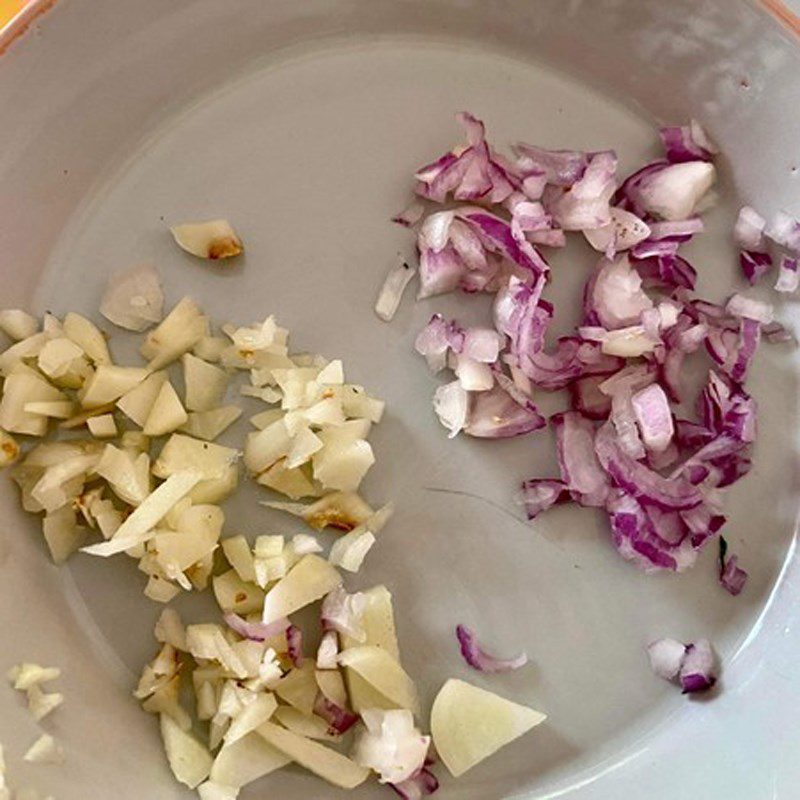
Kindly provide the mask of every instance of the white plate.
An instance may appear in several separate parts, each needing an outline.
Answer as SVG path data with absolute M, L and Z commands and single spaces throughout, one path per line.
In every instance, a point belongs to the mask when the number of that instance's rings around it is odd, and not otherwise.
M 95 314 L 107 272 L 147 259 L 159 265 L 172 301 L 190 292 L 218 319 L 248 322 L 274 311 L 295 333 L 296 347 L 344 357 L 351 376 L 389 400 L 390 413 L 374 437 L 379 460 L 364 489 L 375 502 L 393 498 L 399 510 L 357 581 L 387 583 L 395 594 L 403 657 L 428 701 L 447 676 L 465 678 L 548 712 L 549 722 L 456 782 L 443 776 L 440 798 L 619 798 L 793 798 L 800 776 L 797 756 L 799 568 L 795 557 L 797 397 L 795 352 L 765 346 L 749 385 L 762 407 L 754 471 L 730 493 L 728 539 L 751 576 L 744 594 L 732 599 L 715 582 L 715 543 L 688 575 L 645 577 L 615 555 L 603 520 L 587 511 L 561 507 L 528 526 L 512 500 L 519 480 L 556 469 L 550 433 L 499 443 L 446 439 L 429 410 L 433 382 L 411 350 L 414 334 L 434 310 L 479 319 L 484 302 L 455 296 L 404 306 L 391 326 L 379 323 L 370 310 L 384 273 L 399 255 L 413 256 L 413 237 L 387 220 L 408 201 L 412 171 L 459 140 L 453 113 L 467 108 L 485 119 L 496 145 L 522 139 L 550 146 L 617 147 L 625 170 L 658 152 L 653 120 L 699 117 L 724 148 L 721 205 L 709 215 L 709 234 L 689 251 L 700 272 L 700 292 L 718 299 L 740 282 L 728 231 L 741 198 L 769 212 L 783 206 L 800 213 L 800 50 L 772 19 L 746 2 L 457 2 L 285 2 L 182 0 L 108 4 L 71 0 L 49 11 L 0 58 L 0 304 Z M 160 610 L 140 597 L 144 579 L 124 557 L 102 562 L 80 555 L 59 571 L 48 562 L 35 520 L 22 516 L 12 486 L 1 482 L 4 528 L 0 544 L 2 670 L 22 659 L 62 665 L 67 703 L 43 726 L 64 741 L 65 767 L 32 767 L 19 759 L 38 731 L 12 691 L 0 690 L 0 740 L 7 748 L 11 782 L 51 791 L 59 800 L 183 798 L 166 770 L 154 721 L 129 696 L 135 676 L 151 652 L 151 625 Z M 713 640 L 723 661 L 722 691 L 707 701 L 688 700 L 649 673 L 643 647 L 662 635 Z M 231 218 L 247 244 L 247 256 L 231 269 L 209 269 L 176 250 L 166 230 L 169 223 L 212 216 Z M 452 634 L 456 622 L 471 624 L 497 651 L 529 650 L 535 666 L 509 676 L 484 678 L 462 664 Z M 577 249 L 553 257 L 558 324 L 567 327 L 590 256 Z M 299 771 L 286 770 L 243 792 L 242 797 L 335 797 L 338 793 Z M 251 489 L 226 508 L 230 530 L 251 534 L 293 528 L 285 518 L 258 508 Z M 352 796 L 389 796 L 373 786 Z M 780 315 L 797 325 L 792 303 Z M 111 348 L 129 346 L 115 333 Z

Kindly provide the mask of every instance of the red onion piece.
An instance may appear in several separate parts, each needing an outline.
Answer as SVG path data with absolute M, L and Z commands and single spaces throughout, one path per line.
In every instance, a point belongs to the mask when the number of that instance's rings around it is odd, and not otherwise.
M 547 183 L 558 186 L 567 187 L 571 186 L 582 177 L 591 158 L 595 153 L 565 150 L 550 150 L 523 143 L 517 143 L 513 149 L 518 158 L 522 162 L 521 166 L 529 166 L 535 165 L 545 172 Z
M 785 255 L 781 256 L 779 267 L 779 274 L 775 287 L 776 291 L 784 293 L 795 293 L 800 283 L 800 262 L 798 258 Z
M 721 585 L 733 596 L 740 594 L 747 580 L 748 576 L 747 572 L 738 566 L 738 557 L 735 555 L 727 555 L 728 547 L 727 542 L 724 537 L 720 537 L 719 570 L 719 580 Z
M 404 209 L 400 213 L 393 217 L 391 221 L 404 227 L 411 228 L 415 227 L 421 220 L 425 213 L 425 205 L 418 200 L 414 200 Z
M 672 414 L 666 394 L 660 385 L 654 383 L 634 394 L 631 399 L 633 409 L 644 444 L 650 450 L 657 453 L 664 452 L 670 445 L 674 432 Z
M 359 719 L 358 715 L 346 709 L 342 708 L 328 699 L 320 692 L 317 696 L 314 706 L 314 713 L 319 716 L 327 722 L 330 728 L 331 733 L 336 734 L 342 734 L 349 730 Z
M 526 654 L 522 653 L 512 658 L 504 659 L 493 656 L 485 652 L 477 640 L 473 632 L 464 625 L 457 625 L 456 634 L 460 647 L 461 654 L 469 666 L 481 672 L 494 673 L 504 672 L 519 669 L 529 661 Z
M 551 421 L 556 431 L 557 450 L 562 480 L 576 501 L 587 506 L 603 506 L 610 487 L 607 474 L 602 469 L 595 452 L 595 431 L 593 422 L 577 412 L 566 412 L 552 417 Z
M 286 635 L 289 657 L 294 667 L 300 668 L 303 664 L 304 660 L 302 645 L 302 630 L 293 624 L 286 629 Z
M 678 679 L 684 694 L 706 691 L 715 685 L 717 679 L 714 673 L 715 658 L 710 643 L 705 639 L 686 645 L 671 639 L 661 639 L 651 644 L 647 649 L 653 671 L 660 677 L 672 681 Z
M 777 244 L 785 247 L 791 251 L 796 255 L 800 255 L 800 222 L 785 211 L 780 211 L 771 219 L 765 230 L 765 235 L 770 239 Z
M 431 319 L 418 335 L 415 341 L 415 348 L 417 352 L 425 357 L 429 367 L 434 372 L 438 372 L 447 365 L 447 357 L 450 350 L 456 353 L 461 353 L 464 345 L 465 333 L 454 321 L 447 322 L 440 314 L 434 314 Z
M 590 376 L 575 381 L 568 387 L 571 397 L 572 408 L 591 420 L 601 420 L 606 419 L 611 411 L 611 399 L 600 390 L 599 386 L 607 379 L 603 376 Z
M 648 240 L 679 239 L 682 241 L 686 241 L 696 234 L 701 233 L 704 229 L 703 221 L 698 216 L 684 220 L 676 221 L 665 221 L 653 222 L 649 224 L 650 232 Z
M 768 253 L 749 250 L 742 250 L 739 256 L 740 266 L 745 277 L 751 285 L 755 284 L 772 268 L 773 262 L 771 255 Z
M 439 781 L 431 771 L 426 768 L 422 768 L 416 775 L 398 784 L 389 784 L 394 791 L 404 800 L 420 800 L 424 797 L 432 794 L 439 789 Z
M 496 374 L 496 379 L 506 379 L 496 384 L 492 389 L 472 394 L 469 412 L 463 429 L 466 434 L 480 438 L 508 438 L 523 435 L 544 427 L 546 423 L 533 402 L 514 389 L 513 382 L 501 374 Z
M 528 520 L 533 520 L 541 513 L 556 504 L 568 500 L 571 496 L 564 482 L 559 480 L 551 479 L 531 479 L 523 483 L 519 501 L 524 505 Z
M 659 132 L 666 154 L 667 159 L 672 163 L 679 163 L 698 159 L 706 161 L 710 161 L 713 157 L 713 152 L 709 151 L 703 144 L 709 144 L 708 139 L 696 121 L 692 126 L 667 126 L 660 128 Z
M 765 219 L 752 208 L 744 205 L 740 210 L 734 227 L 733 236 L 735 242 L 739 248 L 745 251 L 755 251 L 762 254 L 765 250 L 764 243 L 764 231 L 766 223 Z
M 612 480 L 618 487 L 649 504 L 665 510 L 680 510 L 689 509 L 700 504 L 703 499 L 702 493 L 685 479 L 667 479 L 625 454 L 616 440 L 611 427 L 607 423 L 598 430 L 595 440 L 595 447 L 600 462 L 607 471 Z
M 265 641 L 283 633 L 289 628 L 290 624 L 288 619 L 283 618 L 267 624 L 258 622 L 254 623 L 248 622 L 233 612 L 229 612 L 224 615 L 224 619 L 227 625 L 237 633 L 245 638 L 257 641 Z
M 684 694 L 702 692 L 711 688 L 715 685 L 717 678 L 713 673 L 714 669 L 714 655 L 710 643 L 702 638 L 695 643 L 687 645 L 685 658 L 680 671 L 680 681 Z
M 774 308 L 771 304 L 738 294 L 734 294 L 727 302 L 725 309 L 728 314 L 738 317 L 744 317 L 761 322 L 763 324 L 768 324 L 772 322 L 774 318 Z
M 469 145 L 457 152 L 447 153 L 436 161 L 421 168 L 415 175 L 418 181 L 416 191 L 420 195 L 441 204 L 451 192 L 454 199 L 471 201 L 485 199 L 493 203 L 500 203 L 521 185 L 519 180 L 506 162 L 491 150 L 485 140 L 485 131 L 483 123 L 464 111 L 456 117 L 464 129 Z
M 621 328 L 638 323 L 643 312 L 653 307 L 653 302 L 642 288 L 642 277 L 631 265 L 627 257 L 623 256 L 614 261 L 604 259 L 599 262 L 591 296 L 591 306 L 595 313 L 600 324 L 608 330 Z
M 609 516 L 613 542 L 621 555 L 647 570 L 683 570 L 693 563 L 699 550 L 723 526 L 722 491 L 751 470 L 750 445 L 755 437 L 756 406 L 743 387 L 762 335 L 770 341 L 789 341 L 791 334 L 773 319 L 772 306 L 737 294 L 724 306 L 691 296 L 698 274 L 680 248 L 705 228 L 697 213 L 716 177 L 711 160 L 716 148 L 697 122 L 660 130 L 667 157 L 634 171 L 615 192 L 616 155 L 612 152 L 553 151 L 522 144 L 513 149 L 517 159 L 512 165 L 488 146 L 481 121 L 461 114 L 468 143 L 419 171 L 422 195 L 438 200 L 480 200 L 481 206 L 457 206 L 430 215 L 419 228 L 421 296 L 453 290 L 496 292 L 493 310 L 496 335 L 491 330 L 463 328 L 436 316 L 418 338 L 417 347 L 435 371 L 449 366 L 460 379 L 437 389 L 434 408 L 453 435 L 460 430 L 482 437 L 514 436 L 542 427 L 543 421 L 532 399 L 537 391 L 570 390 L 570 411 L 553 417 L 562 479 L 532 479 L 523 484 L 521 500 L 530 519 L 564 500 L 603 507 Z M 544 297 L 550 269 L 533 243 L 561 246 L 569 230 L 582 230 L 587 241 L 605 257 L 584 286 L 583 317 L 573 334 L 546 344 L 554 309 Z M 778 288 L 791 292 L 800 281 L 800 223 L 783 211 L 768 223 L 748 206 L 739 212 L 734 234 L 745 276 L 754 283 L 780 257 Z M 697 419 L 675 419 L 671 404 L 684 400 L 683 371 L 689 356 L 705 350 L 715 367 L 697 402 Z M 721 566 L 721 578 L 735 587 L 742 578 L 734 556 Z
M 700 160 L 691 160 L 666 165 L 643 176 L 630 191 L 634 205 L 635 213 L 648 213 L 665 220 L 685 220 L 693 214 L 700 201 L 713 184 L 715 179 L 715 170 L 711 164 Z
M 418 300 L 450 292 L 457 288 L 466 271 L 465 267 L 452 245 L 448 245 L 439 252 L 430 249 L 420 250 L 420 256 L 419 269 L 420 285 L 417 296 Z
M 564 193 L 545 205 L 558 227 L 564 230 L 590 230 L 600 228 L 611 222 L 610 201 L 616 187 L 615 176 L 617 165 L 616 155 L 612 152 L 601 152 L 591 157 L 582 176 Z

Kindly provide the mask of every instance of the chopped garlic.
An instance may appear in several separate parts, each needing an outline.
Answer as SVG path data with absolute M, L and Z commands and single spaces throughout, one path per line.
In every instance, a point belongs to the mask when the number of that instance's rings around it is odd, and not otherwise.
M 151 493 L 150 464 L 150 458 L 145 452 L 136 457 L 127 452 L 119 449 L 111 444 L 107 444 L 100 460 L 96 467 L 97 474 L 108 482 L 111 489 L 119 498 L 133 506 L 140 506 Z
M 208 411 L 220 405 L 228 388 L 229 378 L 225 371 L 189 353 L 182 355 L 182 361 L 186 391 L 186 408 L 191 411 Z
M 0 329 L 13 340 L 18 341 L 31 337 L 38 332 L 38 323 L 35 317 L 20 309 L 4 309 L 0 311 Z
M 174 432 L 188 421 L 188 415 L 170 381 L 166 380 L 161 386 L 143 428 L 144 435 L 152 437 L 164 435 Z
M 237 487 L 239 451 L 211 443 L 243 413 L 237 405 L 221 406 L 233 369 L 245 370 L 249 382 L 240 393 L 280 407 L 256 415 L 244 459 L 256 481 L 293 499 L 312 498 L 311 504 L 274 504 L 303 518 L 313 528 L 331 527 L 354 532 L 336 541 L 330 560 L 356 570 L 379 529 L 378 515 L 354 491 L 374 460 L 367 438 L 384 407 L 360 387 L 346 384 L 342 361 L 311 354 L 289 355 L 288 332 L 271 317 L 249 326 L 223 326 L 231 342 L 212 334 L 208 319 L 191 299 L 183 298 L 146 338 L 141 350 L 149 368 L 113 364 L 103 332 L 81 315 L 45 316 L 40 334 L 36 320 L 16 312 L 0 312 L 0 331 L 10 329 L 17 343 L 0 355 L 0 372 L 3 376 L 0 422 L 13 433 L 47 435 L 51 419 L 63 419 L 65 430 L 85 425 L 93 439 L 122 436 L 114 445 L 79 439 L 37 447 L 16 474 L 26 510 L 45 512 L 43 533 L 55 561 L 61 562 L 91 534 L 107 540 L 84 549 L 100 556 L 125 551 L 147 577 L 146 597 L 166 604 L 181 591 L 207 585 L 220 544 L 232 568 L 212 578 L 214 594 L 222 611 L 240 616 L 253 638 L 241 637 L 239 623 L 184 625 L 175 610 L 164 609 L 153 631 L 163 648 L 144 669 L 136 693 L 147 712 L 159 715 L 168 759 L 177 779 L 197 789 L 202 800 L 232 800 L 243 784 L 287 763 L 281 748 L 334 783 L 356 785 L 366 772 L 335 752 L 309 745 L 310 739 L 336 739 L 324 718 L 312 715 L 319 695 L 344 708 L 347 704 L 336 632 L 327 632 L 315 658 L 287 672 L 286 616 L 314 602 L 341 585 L 341 575 L 321 554 L 323 545 L 309 534 L 258 536 L 252 548 L 242 535 L 220 539 L 224 519 L 217 504 Z M 101 312 L 122 327 L 143 328 L 160 320 L 163 299 L 154 270 L 138 270 L 146 285 L 143 289 L 126 274 L 113 281 Z M 61 694 L 42 691 L 32 664 L 14 671 L 28 695 L 29 710 L 40 720 L 64 702 Z M 191 733 L 192 718 L 179 702 L 181 676 L 191 674 L 196 696 L 196 717 L 209 722 L 208 739 L 201 744 Z M 54 739 L 42 737 L 29 751 L 29 760 L 57 760 L 63 753 Z M 186 393 L 180 398 L 163 367 L 181 358 Z M 20 450 L 11 436 L 0 429 L 0 467 L 16 458 Z M 151 462 L 151 438 L 173 433 Z M 117 409 L 142 430 L 117 430 Z M 212 774 L 210 750 L 221 744 L 222 766 Z M 234 752 L 254 756 L 254 765 L 235 765 Z M 351 663 L 347 677 L 370 688 Z M 283 715 L 283 729 L 268 721 L 281 708 Z M 264 725 L 275 745 L 269 745 L 259 729 Z M 288 705 L 277 706 L 272 690 Z M 367 675 L 371 661 L 359 666 Z
M 162 612 L 154 628 L 154 633 L 157 640 L 164 643 L 168 643 L 177 650 L 186 650 L 186 634 L 182 621 L 178 612 L 170 608 L 166 608 Z
M 24 411 L 26 405 L 33 402 L 66 401 L 67 397 L 60 391 L 47 382 L 42 375 L 22 365 L 14 368 L 13 372 L 7 376 L 3 384 L 3 393 L 0 402 L 0 428 L 10 433 L 15 433 L 42 436 L 47 432 L 48 418 L 39 415 Z
M 240 790 L 236 787 L 230 786 L 208 781 L 197 787 L 198 794 L 201 800 L 237 800 Z
M 38 367 L 48 378 L 58 378 L 68 372 L 73 362 L 82 357 L 85 351 L 65 336 L 48 340 L 42 348 L 38 356 Z
M 87 529 L 77 525 L 77 516 L 74 509 L 66 505 L 56 510 L 47 514 L 43 521 L 42 526 L 44 537 L 54 563 L 61 564 L 65 562 L 69 556 L 82 546 L 87 535 Z
M 208 441 L 213 441 L 220 435 L 241 416 L 243 410 L 236 406 L 229 405 L 205 411 L 189 413 L 187 422 L 179 429 L 194 437 Z
M 26 413 L 59 419 L 69 419 L 74 412 L 75 406 L 71 401 L 33 401 L 25 404 L 24 409 Z
M 42 734 L 30 747 L 22 758 L 27 762 L 34 763 L 62 763 L 64 759 L 64 752 L 62 747 L 57 743 L 53 737 L 48 734 Z
M 228 343 L 225 338 L 213 336 L 205 336 L 196 343 L 193 348 L 192 353 L 205 361 L 214 363 L 219 362 L 223 351 L 228 347 Z
M 37 684 L 28 689 L 28 708 L 35 720 L 40 721 L 63 703 L 64 698 L 62 694 L 54 692 L 50 693 L 43 692 Z
M 213 624 L 197 624 L 188 626 L 186 630 L 188 651 L 195 657 L 217 661 L 239 679 L 247 677 L 247 670 L 242 661 L 225 638 L 220 627 Z
M 333 564 L 353 573 L 360 569 L 365 557 L 376 541 L 374 534 L 370 531 L 357 528 L 337 540 L 332 547 L 329 556 L 329 561 Z
M 82 349 L 95 365 L 108 365 L 112 363 L 105 337 L 101 331 L 90 321 L 81 315 L 71 312 L 65 316 L 63 324 L 64 334 Z
M 18 459 L 20 452 L 19 446 L 15 439 L 8 433 L 0 428 L 0 468 L 8 466 L 13 463 Z
M 165 714 L 160 714 L 161 731 L 168 762 L 177 780 L 190 788 L 194 789 L 208 777 L 213 762 L 213 758 L 207 749 L 191 734 L 182 730 L 176 722 L 169 716 Z
M 319 645 L 316 657 L 316 665 L 317 669 L 336 669 L 338 666 L 337 660 L 338 656 L 338 637 L 336 632 L 331 630 L 324 633 Z
M 140 350 L 141 354 L 150 361 L 149 370 L 161 369 L 192 349 L 199 341 L 208 335 L 208 320 L 191 298 L 184 297 L 155 329 L 149 332 Z
M 87 420 L 87 426 L 91 434 L 97 438 L 112 438 L 117 436 L 118 431 L 112 414 L 105 414 L 93 417 Z
M 187 470 L 173 474 L 151 494 L 142 503 L 125 521 L 111 539 L 107 542 L 83 548 L 84 552 L 106 557 L 126 550 L 151 538 L 156 534 L 153 528 L 179 500 L 187 494 L 199 482 L 201 475 L 197 472 Z
M 170 230 L 177 244 L 185 251 L 200 258 L 214 260 L 231 258 L 240 254 L 243 250 L 243 245 L 235 231 L 227 220 L 220 219 L 197 223 L 187 223 L 171 227 Z
M 143 428 L 158 397 L 162 386 L 167 381 L 167 372 L 159 371 L 151 374 L 143 381 L 121 397 L 117 402 L 117 406 L 121 411 L 138 425 Z
M 5 779 L 6 770 L 6 766 L 3 747 L 0 743 L 0 800 L 11 800 L 11 794 Z
M 26 691 L 33 686 L 52 681 L 60 677 L 61 673 L 60 669 L 56 667 L 43 667 L 34 663 L 21 663 L 13 667 L 8 671 L 7 676 L 14 688 L 19 691 Z
M 169 603 L 180 592 L 179 588 L 169 581 L 157 575 L 151 575 L 145 588 L 144 593 L 148 598 L 156 602 L 165 603 Z
M 261 535 L 256 538 L 254 549 L 254 555 L 258 558 L 267 558 L 281 555 L 284 547 L 284 537 L 279 535 Z
M 315 537 L 311 535 L 301 533 L 294 536 L 291 541 L 290 547 L 297 557 L 311 553 L 317 553 L 322 552 L 323 548 Z
M 123 367 L 112 365 L 100 365 L 87 382 L 80 396 L 82 406 L 86 409 L 94 409 L 108 403 L 116 401 L 147 378 L 149 373 L 147 369 L 136 367 Z

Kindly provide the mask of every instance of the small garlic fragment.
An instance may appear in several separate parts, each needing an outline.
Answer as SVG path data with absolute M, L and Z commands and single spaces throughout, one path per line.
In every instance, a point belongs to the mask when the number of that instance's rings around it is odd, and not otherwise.
M 215 260 L 229 258 L 239 255 L 243 250 L 243 244 L 229 222 L 223 219 L 219 219 L 198 223 L 189 223 L 171 227 L 171 232 L 177 244 L 185 251 L 200 258 Z
M 0 468 L 7 466 L 15 462 L 19 456 L 20 452 L 19 445 L 13 437 L 0 428 Z
M 53 737 L 48 734 L 43 734 L 32 744 L 23 757 L 26 762 L 35 763 L 61 763 L 64 759 L 64 752 L 62 747 L 57 743 Z

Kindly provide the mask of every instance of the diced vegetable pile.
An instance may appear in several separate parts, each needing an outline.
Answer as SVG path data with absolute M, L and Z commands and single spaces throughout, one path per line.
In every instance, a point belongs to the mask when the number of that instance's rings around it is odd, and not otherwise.
M 433 408 L 449 434 L 500 439 L 527 434 L 547 426 L 535 403 L 537 393 L 569 389 L 568 408 L 548 420 L 556 433 L 560 476 L 524 481 L 521 495 L 530 520 L 557 503 L 570 501 L 606 512 L 614 545 L 621 555 L 647 571 L 686 569 L 725 523 L 724 491 L 751 469 L 750 451 L 756 434 L 756 404 L 744 385 L 760 339 L 783 342 L 792 338 L 774 318 L 772 305 L 737 293 L 721 304 L 695 297 L 696 271 L 679 249 L 704 229 L 701 213 L 713 201 L 715 147 L 698 124 L 660 128 L 664 156 L 618 179 L 615 151 L 588 152 L 546 149 L 522 143 L 513 146 L 514 158 L 502 156 L 487 142 L 483 123 L 466 112 L 458 115 L 468 140 L 415 173 L 417 200 L 394 220 L 416 230 L 419 259 L 417 300 L 457 290 L 494 294 L 492 326 L 468 328 L 435 313 L 415 341 L 433 373 L 449 370 L 454 376 L 434 391 Z M 776 290 L 785 293 L 797 290 L 800 223 L 782 211 L 769 223 L 750 207 L 743 207 L 733 230 L 745 276 L 753 284 L 779 262 Z M 547 333 L 555 310 L 545 297 L 551 270 L 541 248 L 562 248 L 572 232 L 602 255 L 583 288 L 583 318 L 572 334 L 549 343 Z M 406 264 L 390 271 L 375 306 L 379 317 L 390 321 L 416 269 Z M 684 363 L 704 350 L 711 367 L 692 416 L 683 373 Z M 722 552 L 719 578 L 731 595 L 741 592 L 748 574 Z
M 383 585 L 349 594 L 343 576 L 358 571 L 392 513 L 391 503 L 375 509 L 358 493 L 361 481 L 376 460 L 367 438 L 384 413 L 384 403 L 346 380 L 342 361 L 289 352 L 288 333 L 272 317 L 250 326 L 223 325 L 219 336 L 195 301 L 184 297 L 164 316 L 164 299 L 157 271 L 145 265 L 113 277 L 100 306 L 104 316 L 118 326 L 145 334 L 140 350 L 144 366 L 115 364 L 104 333 L 91 320 L 74 313 L 37 320 L 21 310 L 0 311 L 0 328 L 15 342 L 0 355 L 3 390 L 0 402 L 0 448 L 28 512 L 43 515 L 43 535 L 55 563 L 62 563 L 77 550 L 102 558 L 125 553 L 146 577 L 145 596 L 166 605 L 180 593 L 212 589 L 221 613 L 218 618 L 186 625 L 174 609 L 165 607 L 155 628 L 159 651 L 144 669 L 135 692 L 145 711 L 158 715 L 167 758 L 176 778 L 207 800 L 231 800 L 245 784 L 293 762 L 338 786 L 352 789 L 373 774 L 403 797 L 418 798 L 436 790 L 432 738 L 444 764 L 456 777 L 545 718 L 538 713 L 460 681 L 448 681 L 438 695 L 428 736 L 415 684 L 401 664 L 390 591 Z M 240 455 L 248 476 L 273 493 L 263 504 L 303 519 L 309 531 L 293 535 L 225 535 L 224 501 L 238 489 Z M 182 226 L 173 233 L 182 247 L 203 258 L 236 255 L 202 244 L 209 237 L 241 242 L 226 222 Z M 240 395 L 263 402 L 267 408 L 252 416 L 242 452 L 214 441 L 243 414 L 242 403 L 230 393 L 241 375 Z M 14 675 L 37 720 L 54 709 L 63 698 L 39 691 L 38 683 L 53 676 L 39 668 L 33 685 L 24 683 L 34 664 Z M 31 761 L 62 757 L 61 747 L 46 734 L 29 751 Z M 327 527 L 339 534 L 327 553 L 315 534 Z M 319 603 L 311 626 L 295 615 Z

